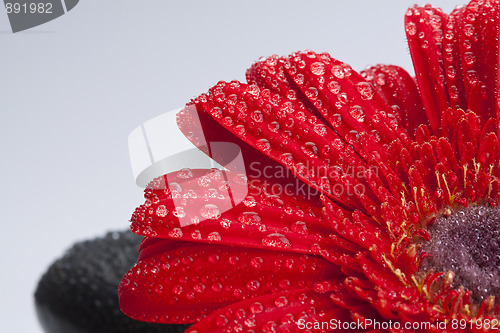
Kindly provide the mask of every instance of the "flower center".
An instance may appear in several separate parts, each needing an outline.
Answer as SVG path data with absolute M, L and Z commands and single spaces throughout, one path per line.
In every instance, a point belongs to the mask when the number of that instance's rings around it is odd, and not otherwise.
M 423 261 L 421 270 L 427 271 L 431 269 L 444 272 L 452 271 L 456 274 L 451 287 L 457 288 L 463 286 L 472 292 L 472 299 L 479 303 L 491 295 L 498 299 L 500 298 L 500 208 L 495 208 L 488 206 L 474 206 L 453 212 L 447 216 L 443 216 L 437 219 L 428 230 L 431 240 L 423 244 L 423 251 L 430 253 L 432 257 L 427 258 Z

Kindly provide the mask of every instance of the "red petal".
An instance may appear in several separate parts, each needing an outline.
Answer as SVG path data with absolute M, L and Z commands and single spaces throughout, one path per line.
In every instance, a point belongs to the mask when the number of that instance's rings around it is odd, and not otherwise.
M 340 272 L 327 261 L 318 257 L 295 254 L 277 254 L 271 251 L 259 250 L 248 251 L 246 248 L 183 243 L 172 246 L 171 241 L 166 240 L 146 239 L 139 262 L 126 274 L 119 288 L 120 306 L 123 312 L 134 319 L 160 323 L 192 323 L 212 312 L 231 303 L 271 293 L 277 293 L 313 287 L 314 282 L 339 276 Z
M 335 293 L 318 293 L 311 290 L 297 290 L 291 292 L 262 296 L 231 305 L 214 313 L 189 329 L 187 332 L 192 333 L 238 332 L 242 331 L 251 332 L 274 333 L 294 332 L 321 331 L 313 327 L 315 322 L 330 322 L 330 320 L 345 322 L 351 322 L 348 311 L 334 306 L 329 296 Z
M 367 81 L 371 83 L 378 92 L 401 118 L 398 122 L 403 126 L 413 138 L 416 130 L 420 124 L 425 124 L 428 122 L 416 84 L 410 75 L 403 69 L 399 67 L 390 65 L 378 65 L 368 68 L 360 73 Z
M 347 196 L 343 193 L 334 192 L 333 186 L 338 184 L 344 188 L 352 189 L 356 186 L 361 186 L 360 181 L 350 176 L 345 170 L 357 166 L 364 167 L 365 163 L 355 152 L 340 139 L 331 141 L 335 134 L 317 118 L 313 116 L 299 103 L 292 102 L 272 93 L 266 89 L 262 90 L 258 87 L 235 82 L 229 83 L 221 82 L 211 89 L 211 94 L 207 96 L 202 96 L 195 101 L 198 112 L 206 112 L 219 121 L 222 125 L 236 136 L 267 156 L 289 169 L 293 175 L 324 194 L 333 198 L 344 205 L 362 207 L 354 196 Z M 193 106 L 189 106 L 179 114 L 181 125 L 187 113 L 192 113 Z M 235 103 L 243 106 L 237 111 L 234 106 Z M 232 119 L 226 122 L 222 119 Z
M 131 219 L 133 231 L 141 235 L 178 240 L 245 246 L 255 248 L 272 248 L 277 250 L 307 253 L 318 253 L 319 249 L 327 247 L 333 250 L 338 248 L 328 236 L 331 227 L 321 218 L 321 206 L 316 206 L 306 200 L 299 200 L 294 193 L 287 193 L 288 189 L 278 186 L 274 183 L 259 181 L 255 179 L 248 182 L 239 175 L 228 172 L 204 170 L 182 170 L 164 176 L 153 181 L 145 192 L 146 203 L 136 209 Z M 272 193 L 279 190 L 278 195 Z
M 495 0 L 479 1 L 471 1 L 462 12 L 460 17 L 459 42 L 461 54 L 462 68 L 466 90 L 469 94 L 469 100 L 474 92 L 475 86 L 482 82 L 485 84 L 486 94 L 489 100 L 486 104 L 493 107 L 486 110 L 472 110 L 481 115 L 486 114 L 485 119 L 498 114 L 499 110 L 496 99 L 497 95 L 497 82 L 499 57 L 498 56 L 498 18 L 500 14 L 499 2 Z
M 416 77 L 422 98 L 429 121 L 433 131 L 439 130 L 440 124 L 441 112 L 448 107 L 448 95 L 446 87 L 442 45 L 443 37 L 447 16 L 439 9 L 434 8 L 427 4 L 425 7 L 415 7 L 408 10 L 405 17 L 405 24 L 409 47 L 415 69 Z
M 444 34 L 443 44 L 444 58 L 444 64 L 448 94 L 451 106 L 458 108 L 467 109 L 468 105 L 468 98 L 467 100 L 469 86 L 464 84 L 464 74 L 462 70 L 462 62 L 461 49 L 459 37 L 462 29 L 461 18 L 465 7 L 456 8 L 448 17 L 446 24 L 446 30 Z

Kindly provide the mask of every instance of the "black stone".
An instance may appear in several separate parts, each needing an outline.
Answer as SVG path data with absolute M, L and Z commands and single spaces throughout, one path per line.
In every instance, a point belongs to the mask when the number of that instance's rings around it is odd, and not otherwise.
M 151 324 L 134 320 L 124 315 L 119 308 L 117 292 L 119 284 L 123 276 L 135 263 L 137 259 L 137 251 L 142 238 L 129 231 L 111 232 L 102 237 L 77 243 L 65 253 L 63 257 L 55 261 L 41 279 L 35 292 L 35 302 L 38 318 L 45 332 L 50 333 L 157 333 L 183 332 L 190 326 L 182 325 Z

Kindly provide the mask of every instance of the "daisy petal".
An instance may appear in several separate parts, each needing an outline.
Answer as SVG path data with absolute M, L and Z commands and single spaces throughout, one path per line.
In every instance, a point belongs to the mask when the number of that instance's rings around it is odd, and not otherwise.
M 343 192 L 335 192 L 333 188 L 335 185 L 351 190 L 357 186 L 362 186 L 361 181 L 346 172 L 354 167 L 366 168 L 366 163 L 342 139 L 328 139 L 336 136 L 331 129 L 311 114 L 299 103 L 290 101 L 257 86 L 234 82 L 228 83 L 220 82 L 210 90 L 210 94 L 201 96 L 179 113 L 179 123 L 182 131 L 192 133 L 189 125 L 195 111 L 205 120 L 207 113 L 219 122 L 226 130 L 230 131 L 233 135 L 289 170 L 292 174 L 314 189 L 349 207 L 363 207 L 354 195 L 348 196 Z M 355 136 L 354 140 L 361 139 L 357 135 L 350 133 Z M 202 126 L 207 127 L 203 119 Z
M 468 105 L 468 98 L 470 86 L 464 82 L 464 74 L 462 70 L 462 59 L 459 35 L 460 36 L 462 32 L 461 16 L 462 17 L 465 7 L 458 7 L 449 15 L 447 19 L 443 42 L 444 60 L 444 66 L 446 74 L 446 82 L 451 106 L 458 108 L 467 109 Z
M 344 252 L 327 237 L 330 232 L 330 225 L 321 219 L 321 205 L 315 205 L 306 199 L 302 200 L 296 198 L 296 193 L 288 193 L 288 188 L 283 188 L 272 182 L 255 179 L 248 182 L 237 174 L 215 170 L 183 170 L 160 177 L 152 182 L 145 192 L 146 203 L 136 209 L 131 219 L 131 228 L 135 233 L 150 237 L 156 237 L 177 240 L 234 245 L 306 253 L 318 253 L 320 248 L 327 246 L 336 251 Z M 284 190 L 278 195 L 272 193 L 278 190 Z
M 237 332 L 241 331 L 252 332 L 274 333 L 295 332 L 304 332 L 304 330 L 319 332 L 318 326 L 313 326 L 324 322 L 323 329 L 332 321 L 348 323 L 352 321 L 347 310 L 334 306 L 330 298 L 333 293 L 320 293 L 310 290 L 295 290 L 290 292 L 267 295 L 236 303 L 216 312 L 190 328 L 186 333 L 194 333 Z M 325 331 L 329 331 L 327 326 Z
M 414 137 L 415 132 L 419 125 L 427 123 L 427 119 L 417 87 L 412 77 L 403 69 L 397 66 L 389 65 L 377 65 L 368 68 L 360 73 L 365 80 L 371 83 L 376 90 L 387 102 L 400 118 L 398 121 L 406 130 L 408 134 Z
M 415 7 L 408 10 L 405 17 L 405 24 L 409 47 L 416 73 L 416 77 L 425 109 L 431 126 L 434 132 L 440 128 L 440 113 L 448 107 L 448 95 L 446 87 L 445 76 L 443 65 L 443 52 L 442 48 L 443 34 L 445 27 L 447 16 L 439 9 L 435 8 L 430 5 L 423 7 Z
M 460 14 L 459 42 L 461 54 L 462 68 L 462 74 L 464 78 L 465 87 L 470 99 L 472 94 L 481 94 L 487 96 L 488 100 L 486 104 L 490 106 L 487 110 L 472 110 L 477 113 L 486 117 L 498 116 L 499 108 L 496 100 L 498 89 L 498 65 L 499 61 L 498 48 L 498 18 L 500 14 L 500 4 L 497 0 L 478 1 L 474 0 L 469 3 Z
M 193 323 L 215 310 L 232 303 L 266 294 L 284 292 L 288 294 L 295 289 L 312 288 L 315 281 L 332 278 L 339 274 L 339 270 L 335 268 L 327 261 L 319 257 L 295 254 L 277 254 L 271 251 L 253 250 L 237 247 L 206 245 L 172 241 L 145 238 L 139 261 L 125 276 L 119 288 L 120 305 L 123 312 L 135 319 L 160 323 Z

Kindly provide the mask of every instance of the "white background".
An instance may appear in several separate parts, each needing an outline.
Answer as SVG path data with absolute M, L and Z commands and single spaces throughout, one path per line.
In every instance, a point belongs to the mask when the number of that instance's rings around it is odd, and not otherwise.
M 49 264 L 76 241 L 102 235 L 109 230 L 121 230 L 128 227 L 128 220 L 135 207 L 142 203 L 142 190 L 134 184 L 127 149 L 127 136 L 134 128 L 150 118 L 179 107 L 220 80 L 244 79 L 245 69 L 261 56 L 276 54 L 284 55 L 297 50 L 327 51 L 361 71 L 367 64 L 390 63 L 402 66 L 411 72 L 411 62 L 405 41 L 403 23 L 404 11 L 415 1 L 372 1 L 262 1 L 152 1 L 84 0 L 67 14 L 53 21 L 25 32 L 12 34 L 5 11 L 0 7 L 0 218 L 2 236 L 0 246 L 2 256 L 0 278 L 0 331 L 5 332 L 41 333 L 33 308 L 33 294 L 38 280 Z M 448 12 L 456 5 L 455 1 L 433 1 Z

